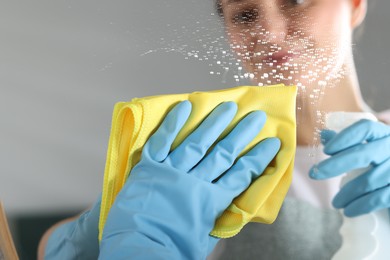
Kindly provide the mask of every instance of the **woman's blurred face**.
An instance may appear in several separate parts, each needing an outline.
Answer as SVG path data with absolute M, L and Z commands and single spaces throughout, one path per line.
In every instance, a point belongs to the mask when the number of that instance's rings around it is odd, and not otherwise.
M 264 85 L 279 83 L 302 86 L 323 85 L 329 80 L 342 75 L 345 63 L 349 62 L 352 54 L 351 47 L 351 36 L 352 32 L 351 17 L 351 0 L 221 0 L 222 8 L 227 32 L 231 46 L 255 84 Z

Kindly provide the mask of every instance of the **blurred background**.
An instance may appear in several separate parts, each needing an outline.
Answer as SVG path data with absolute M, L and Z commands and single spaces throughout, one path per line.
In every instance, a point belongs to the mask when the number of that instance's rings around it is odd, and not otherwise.
M 165 0 L 121 1 L 61 0 L 13 1 L 5 0 L 0 9 L 0 197 L 4 204 L 21 259 L 36 259 L 36 246 L 44 230 L 60 219 L 80 212 L 87 208 L 95 201 L 101 190 L 113 107 L 116 102 L 149 95 L 216 89 L 248 84 L 245 80 L 236 81 L 235 65 L 229 52 L 219 18 L 215 13 L 213 0 Z M 363 94 L 367 103 L 377 111 L 389 108 L 390 89 L 388 82 L 390 51 L 389 17 L 390 2 L 386 0 L 370 0 L 368 17 L 355 41 L 355 56 Z M 230 70 L 224 69 L 224 65 L 229 66 Z

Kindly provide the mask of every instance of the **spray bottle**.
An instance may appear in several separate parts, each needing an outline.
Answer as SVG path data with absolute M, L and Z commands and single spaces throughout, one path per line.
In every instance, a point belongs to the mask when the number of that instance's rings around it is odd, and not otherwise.
M 340 233 L 342 237 L 342 243 L 341 247 L 332 258 L 332 260 L 347 260 L 351 259 L 378 260 L 386 260 L 390 259 L 390 224 L 389 209 L 384 209 L 358 217 L 350 218 L 343 216 L 343 223 L 340 229 Z M 377 121 L 376 117 L 371 113 L 347 112 L 333 112 L 327 114 L 325 123 L 327 128 L 338 132 L 361 119 L 368 119 Z M 367 169 L 359 169 L 350 172 L 344 176 L 341 182 L 341 186 L 363 173 L 367 171 Z

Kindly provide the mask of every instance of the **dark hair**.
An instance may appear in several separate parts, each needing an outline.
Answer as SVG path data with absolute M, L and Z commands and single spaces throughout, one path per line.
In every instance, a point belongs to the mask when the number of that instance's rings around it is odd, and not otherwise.
M 220 0 L 215 0 L 215 7 L 219 16 L 222 17 L 223 17 L 222 1 Z

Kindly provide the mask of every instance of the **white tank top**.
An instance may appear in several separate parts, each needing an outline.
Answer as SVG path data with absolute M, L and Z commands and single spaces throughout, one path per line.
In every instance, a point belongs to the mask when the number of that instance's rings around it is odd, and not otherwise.
M 340 176 L 325 180 L 320 181 L 311 179 L 308 174 L 311 167 L 315 164 L 329 157 L 322 152 L 323 146 L 321 146 L 314 148 L 302 146 L 298 146 L 296 152 L 292 183 L 287 195 L 288 197 L 308 202 L 312 205 L 319 208 L 332 208 L 331 203 L 332 199 L 339 190 L 341 178 Z

